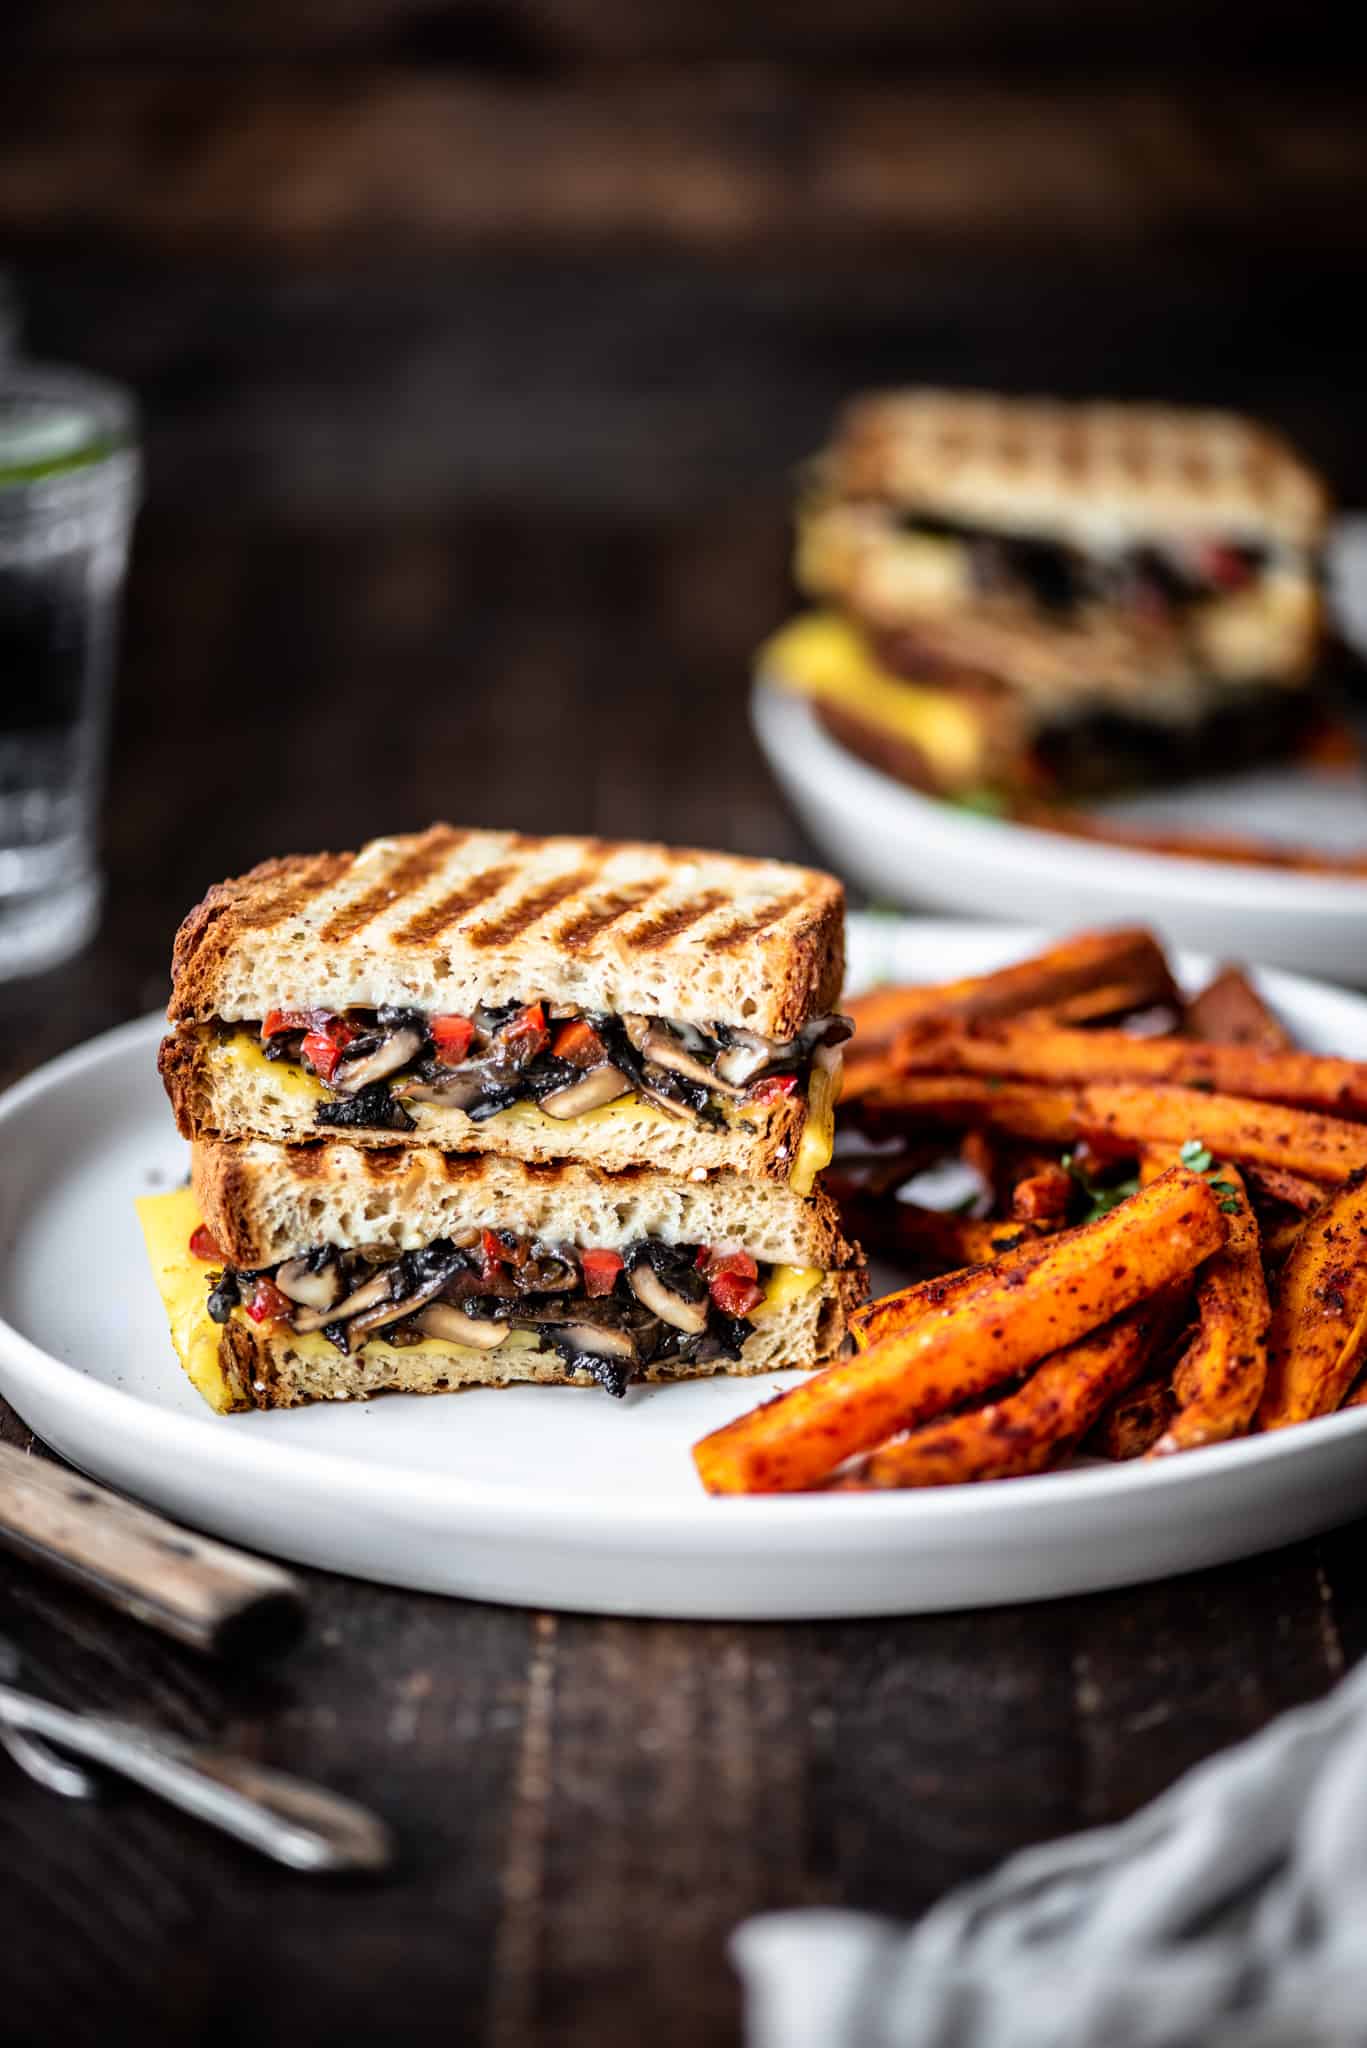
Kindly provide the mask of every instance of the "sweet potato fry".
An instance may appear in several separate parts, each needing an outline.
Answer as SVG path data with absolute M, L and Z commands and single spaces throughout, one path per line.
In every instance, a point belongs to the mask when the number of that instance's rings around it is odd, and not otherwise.
M 844 1055 L 841 1079 L 840 1102 L 843 1106 L 861 1099 L 893 1079 L 896 1071 L 887 1052 L 873 1047 L 867 1049 L 856 1040 Z
M 1145 1376 L 1115 1398 L 1104 1411 L 1083 1447 L 1113 1461 L 1129 1461 L 1146 1455 L 1163 1435 L 1175 1411 L 1176 1400 L 1168 1372 L 1162 1371 Z
M 1113 1030 L 1080 1031 L 1023 1018 L 970 1026 L 932 1021 L 909 1029 L 893 1052 L 903 1072 L 930 1071 L 1009 1077 L 1029 1081 L 1072 1084 L 1120 1081 L 1172 1084 L 1323 1111 L 1351 1118 L 1367 1118 L 1367 1063 L 1297 1051 L 1267 1052 L 1247 1046 L 1200 1042 L 1171 1036 L 1144 1039 Z
M 1179 1166 L 1089 1226 L 1045 1240 L 1038 1262 L 1002 1272 L 1000 1265 L 984 1269 L 966 1294 L 940 1313 L 920 1314 L 909 1329 L 822 1373 L 699 1442 L 693 1453 L 703 1483 L 712 1493 L 794 1492 L 818 1483 L 850 1457 L 865 1451 L 957 1404 L 987 1392 L 1187 1275 L 1224 1243 L 1225 1224 L 1216 1199 L 1202 1178 Z
M 1075 1192 L 1075 1181 L 1065 1168 L 1057 1162 L 1050 1162 L 1017 1181 L 1011 1193 L 1011 1213 L 1018 1220 L 1057 1226 L 1066 1216 Z
M 1222 1441 L 1246 1432 L 1256 1414 L 1267 1376 L 1267 1334 L 1270 1315 L 1258 1225 L 1237 1169 L 1221 1166 L 1209 1179 L 1230 1221 L 1226 1243 L 1203 1267 L 1197 1285 L 1198 1329 L 1176 1364 L 1172 1377 L 1177 1412 L 1153 1448 L 1153 1455 L 1163 1455 Z
M 856 1196 L 839 1206 L 846 1231 L 867 1249 L 926 1274 L 942 1274 L 982 1264 L 1042 1233 L 1031 1223 L 960 1217 L 902 1202 Z
M 1018 1476 L 1039 1471 L 1062 1459 L 1088 1429 L 1106 1404 L 1141 1371 L 1161 1332 L 1171 1326 L 1172 1307 L 1155 1300 L 1140 1303 L 1113 1322 L 1046 1359 L 1016 1393 L 981 1408 L 917 1430 L 873 1452 L 832 1483 L 839 1490 L 923 1487 Z
M 1227 1094 L 1205 1093 L 1170 1084 L 1093 1083 L 1072 1088 L 973 1076 L 909 1074 L 869 1098 L 864 1114 L 873 1129 L 917 1123 L 976 1124 L 1064 1147 L 1082 1135 L 1121 1148 L 1153 1142 L 1180 1142 L 1197 1135 L 1218 1157 L 1285 1168 L 1317 1180 L 1338 1183 L 1367 1165 L 1367 1127 L 1320 1113 Z
M 1098 1024 L 1121 1018 L 1133 1012 L 1153 1009 L 1157 1001 L 1167 1001 L 1152 994 L 1152 981 L 1136 977 L 1088 989 L 1031 1013 L 1047 1017 L 1058 1025 Z M 1173 1005 L 1171 1028 L 1176 1029 L 1181 1021 L 1180 1011 Z
M 1261 1245 L 1265 1272 L 1278 1268 L 1288 1257 L 1299 1241 L 1305 1227 L 1305 1219 L 1297 1213 L 1278 1223 L 1264 1225 L 1261 1230 Z
M 989 1262 L 928 1278 L 871 1301 L 850 1315 L 847 1326 L 857 1348 L 864 1351 L 900 1332 L 933 1311 L 948 1310 L 978 1292 L 989 1273 L 1004 1279 L 1039 1262 L 1049 1245 L 1057 1245 L 1067 1236 L 1078 1233 L 1059 1233 L 1051 1237 L 1023 1236 L 1019 1245 L 1000 1252 Z
M 1167 962 L 1151 934 L 1139 928 L 1078 935 L 1034 957 L 994 973 L 945 984 L 903 987 L 883 986 L 846 1001 L 845 1008 L 855 1022 L 857 1056 L 886 1051 L 910 1021 L 937 1015 L 967 1018 L 1011 1015 L 1065 1001 L 1091 988 L 1122 983 L 1135 994 L 1131 1007 L 1173 998 L 1174 989 Z
M 1338 1406 L 1362 1364 L 1367 1346 L 1367 1173 L 1357 1173 L 1306 1223 L 1284 1266 L 1269 1335 L 1267 1381 L 1257 1418 L 1264 1429 L 1274 1429 L 1334 1410 Z
M 1228 965 L 1186 1005 L 1184 1022 L 1187 1035 L 1195 1039 L 1250 1047 L 1271 1052 L 1294 1050 L 1295 1041 L 1241 969 Z
M 1281 1204 L 1302 1214 L 1313 1213 L 1326 1198 L 1327 1189 L 1314 1180 L 1278 1167 L 1249 1165 L 1244 1172 L 1250 1194 L 1256 1200 L 1260 1199 Z
M 1346 1408 L 1367 1405 L 1367 1374 L 1364 1374 L 1354 1383 L 1339 1406 Z

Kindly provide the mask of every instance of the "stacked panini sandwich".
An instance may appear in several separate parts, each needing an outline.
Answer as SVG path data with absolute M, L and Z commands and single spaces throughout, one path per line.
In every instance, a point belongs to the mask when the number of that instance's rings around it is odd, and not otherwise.
M 830 877 L 777 863 L 589 840 L 436 828 L 348 853 L 273 861 L 212 890 L 179 930 L 161 1072 L 192 1157 L 191 1188 L 139 1205 L 178 1351 L 198 1390 L 220 1410 L 531 1380 L 605 1386 L 822 1363 L 842 1346 L 846 1313 L 864 1294 L 863 1266 L 816 1181 L 829 1156 L 845 1020 L 835 1012 L 843 974 L 843 893 Z
M 1330 506 L 1322 482 L 1277 434 L 1237 416 L 1140 404 L 1077 404 L 914 389 L 856 400 L 841 417 L 831 445 L 817 460 L 800 514 L 796 580 L 820 608 L 783 629 L 762 653 L 763 675 L 815 698 L 824 722 L 853 750 L 923 789 L 951 797 L 994 792 L 1062 796 L 1235 765 L 1291 746 L 1318 709 L 1313 683 L 1321 636 L 1321 561 Z

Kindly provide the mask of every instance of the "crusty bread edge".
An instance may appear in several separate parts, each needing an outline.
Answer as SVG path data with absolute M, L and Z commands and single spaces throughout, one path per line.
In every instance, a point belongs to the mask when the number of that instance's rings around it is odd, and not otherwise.
M 347 852 L 271 858 L 236 878 L 215 884 L 183 920 L 173 941 L 172 992 L 167 1014 L 170 1022 L 210 1022 L 218 1013 L 218 977 L 249 921 L 244 914 L 266 885 L 297 885 L 301 900 L 349 874 L 357 856 Z M 766 975 L 766 990 L 774 1005 L 766 1027 L 771 1037 L 793 1036 L 810 1017 L 828 1012 L 838 1003 L 844 979 L 844 886 L 822 871 L 784 863 L 811 900 L 787 941 L 779 973 Z M 677 860 L 692 857 L 723 860 L 744 869 L 772 865 L 744 856 L 661 846 L 651 842 L 610 842 L 608 851 L 641 849 Z M 555 990 L 527 990 L 527 997 L 554 996 Z M 275 910 L 278 918 L 289 914 L 287 901 Z M 431 832 L 453 829 L 436 825 Z
M 273 1183 L 277 1175 L 295 1172 L 299 1155 L 317 1153 L 317 1147 L 273 1147 L 270 1162 L 247 1158 L 247 1141 L 200 1140 L 191 1147 L 191 1179 L 202 1219 L 227 1260 L 246 1270 L 274 1262 L 277 1255 L 261 1238 L 254 1217 L 255 1193 Z M 803 1262 L 830 1271 L 856 1266 L 862 1255 L 844 1236 L 835 1202 L 819 1188 L 802 1205 L 812 1240 Z M 602 1183 L 610 1193 L 615 1185 L 636 1186 L 672 1180 L 696 1191 L 698 1183 L 660 1175 L 645 1167 L 619 1175 L 602 1174 L 575 1161 L 521 1168 L 528 1175 L 566 1178 L 572 1190 L 575 1176 Z M 482 1155 L 439 1155 L 443 1176 L 458 1181 L 464 1166 L 471 1180 L 478 1180 Z M 730 1184 L 743 1203 L 749 1183 L 734 1175 L 713 1175 L 708 1180 Z M 411 1148 L 393 1148 L 398 1164 L 411 1163 Z M 334 1141 L 325 1148 L 332 1154 L 354 1150 Z M 489 1214 L 487 1224 L 496 1228 L 502 1219 Z M 375 1163 L 379 1157 L 373 1148 L 367 1156 Z

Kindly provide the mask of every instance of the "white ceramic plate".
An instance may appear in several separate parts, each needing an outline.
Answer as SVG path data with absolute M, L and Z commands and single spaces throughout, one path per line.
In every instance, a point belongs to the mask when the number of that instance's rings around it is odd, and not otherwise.
M 924 796 L 859 760 L 829 736 L 808 703 L 760 682 L 752 699 L 755 730 L 772 771 L 811 834 L 839 870 L 888 903 L 996 918 L 1015 915 L 1057 927 L 1130 921 L 1149 923 L 1171 942 L 1360 984 L 1367 984 L 1367 881 L 1203 861 L 1080 841 L 977 815 Z M 1249 832 L 1330 852 L 1367 846 L 1367 782 L 1362 776 L 1276 769 L 1213 780 L 1096 807 L 1100 814 L 1146 827 Z M 1367 518 L 1342 523 L 1332 557 L 1334 602 L 1347 638 L 1367 649 Z
M 620 1404 L 592 1389 L 522 1388 L 225 1418 L 212 1416 L 184 1380 L 170 1346 L 131 1205 L 134 1195 L 179 1181 L 186 1166 L 153 1065 L 161 1021 L 151 1017 L 102 1037 L 34 1074 L 0 1101 L 0 1388 L 34 1430 L 76 1465 L 194 1525 L 290 1559 L 414 1587 L 501 1601 L 615 1613 L 754 1619 L 896 1613 L 1044 1598 L 1156 1577 L 1272 1547 L 1350 1518 L 1367 1504 L 1367 1410 L 1166 1461 L 904 1495 L 709 1501 L 695 1482 L 688 1446 L 796 1375 L 635 1390 Z M 878 917 L 853 921 L 852 952 L 858 977 L 957 977 L 1021 956 L 1035 934 Z M 1306 1043 L 1367 1056 L 1367 1000 L 1271 974 L 1262 985 Z

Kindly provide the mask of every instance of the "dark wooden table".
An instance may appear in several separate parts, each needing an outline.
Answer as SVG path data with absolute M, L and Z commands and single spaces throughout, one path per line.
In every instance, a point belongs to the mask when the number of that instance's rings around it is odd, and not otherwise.
M 756 758 L 743 704 L 750 649 L 785 613 L 789 479 L 846 389 L 903 378 L 1240 402 L 1283 423 L 1361 504 L 1367 411 L 1351 303 L 1367 192 L 1359 99 L 1328 5 L 1246 0 L 1235 33 L 1219 0 L 1128 0 L 1102 10 L 1026 0 L 638 8 L 615 0 L 364 0 L 208 9 L 161 0 L 19 0 L 0 67 L 0 260 L 15 267 L 34 352 L 90 364 L 137 386 L 146 408 L 149 487 L 130 591 L 106 823 L 109 910 L 96 944 L 54 975 L 0 989 L 0 1081 L 164 999 L 173 926 L 209 883 L 269 853 L 334 845 L 437 818 L 806 852 Z M 488 2048 L 711 2048 L 739 2037 L 726 1934 L 756 1908 L 834 1901 L 908 1915 L 1020 1844 L 1124 1815 L 1194 1761 L 1324 1687 L 1367 1648 L 1363 1528 L 1186 1581 L 1033 1608 L 887 1622 L 737 1628 L 560 1618 L 409 1595 L 309 1572 L 311 1636 L 273 1671 L 224 1674 L 0 1559 L 0 1622 L 37 1690 L 223 1738 L 359 1795 L 393 1820 L 404 1861 L 387 1886 L 323 1884 L 280 1875 L 138 1799 L 69 1807 L 0 1764 L 0 2041 L 22 2043 L 488 2044 Z

